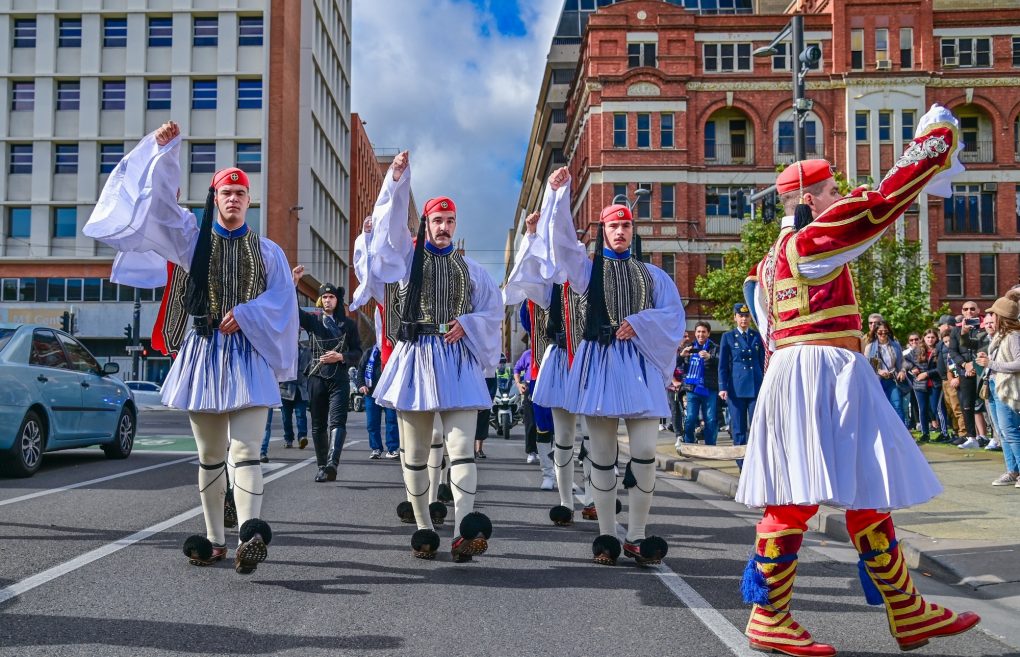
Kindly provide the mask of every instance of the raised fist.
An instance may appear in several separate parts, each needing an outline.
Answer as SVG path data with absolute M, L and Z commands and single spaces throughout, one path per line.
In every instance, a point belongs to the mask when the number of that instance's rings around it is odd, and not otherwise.
M 401 151 L 394 159 L 391 165 L 392 172 L 394 181 L 398 181 L 403 173 L 407 168 L 409 164 L 409 155 L 408 151 Z
M 299 282 L 302 277 L 303 277 L 305 270 L 304 266 L 298 264 L 292 271 L 292 277 L 295 287 Z
M 156 130 L 155 135 L 156 142 L 159 147 L 163 147 L 173 139 L 181 134 L 179 125 L 172 121 L 169 121 Z
M 549 184 L 553 191 L 556 191 L 570 180 L 570 175 L 568 170 L 566 167 L 562 167 L 551 173 L 549 180 Z
M 536 212 L 533 212 L 526 217 L 525 222 L 525 226 L 527 234 L 533 234 L 535 233 L 540 214 Z

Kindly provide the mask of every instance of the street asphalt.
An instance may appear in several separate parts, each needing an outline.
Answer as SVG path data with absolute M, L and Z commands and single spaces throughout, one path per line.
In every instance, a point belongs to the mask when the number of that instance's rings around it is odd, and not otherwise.
M 758 515 L 699 484 L 660 474 L 648 532 L 665 537 L 671 548 L 663 567 L 641 569 L 624 559 L 615 568 L 591 564 L 590 543 L 597 533 L 596 523 L 580 520 L 571 528 L 554 528 L 547 515 L 558 494 L 539 490 L 539 467 L 525 464 L 519 428 L 513 441 L 494 437 L 485 444 L 489 459 L 479 462 L 479 507 L 495 525 L 489 552 L 464 565 L 449 559 L 452 522 L 441 528 L 441 555 L 433 563 L 412 559 L 408 543 L 414 527 L 399 523 L 394 508 L 405 496 L 397 462 L 369 459 L 362 414 L 351 414 L 349 440 L 336 484 L 315 484 L 310 449 L 283 449 L 278 425 L 271 448 L 263 515 L 275 530 L 267 561 L 251 576 L 236 575 L 228 561 L 206 569 L 189 566 L 179 547 L 190 533 L 204 533 L 195 483 L 197 471 L 185 415 L 167 410 L 142 414 L 138 449 L 127 461 L 108 461 L 97 448 L 46 455 L 42 471 L 28 480 L 0 480 L 0 656 L 337 655 L 430 655 L 457 656 L 752 655 L 742 634 L 748 611 L 737 590 Z M 835 644 L 841 654 L 869 657 L 900 652 L 888 633 L 883 610 L 865 605 L 852 551 L 823 535 L 811 533 L 802 551 L 794 612 L 817 640 Z M 934 642 L 915 655 L 1020 655 L 1020 628 L 1001 639 L 979 630 Z M 970 601 L 963 589 L 945 586 L 915 572 L 918 585 L 931 598 L 963 611 Z

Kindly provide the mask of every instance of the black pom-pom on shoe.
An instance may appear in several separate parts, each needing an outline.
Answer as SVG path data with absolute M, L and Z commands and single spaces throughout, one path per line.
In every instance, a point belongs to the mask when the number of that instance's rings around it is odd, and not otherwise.
M 622 549 L 620 542 L 615 536 L 609 535 L 600 535 L 592 543 L 593 562 L 602 565 L 615 565 L 621 553 Z
M 642 541 L 640 547 L 640 553 L 643 558 L 651 562 L 658 563 L 665 557 L 668 552 L 668 545 L 665 540 L 657 536 L 649 536 Z
M 573 511 L 567 507 L 562 505 L 558 505 L 551 508 L 548 516 L 555 526 L 571 526 L 574 524 L 573 517 Z
M 261 536 L 262 540 L 268 545 L 272 540 L 272 531 L 268 523 L 258 518 L 253 518 L 246 521 L 241 527 L 239 531 L 239 537 L 242 542 L 246 542 L 252 539 L 256 534 Z
M 397 514 L 401 522 L 410 524 L 416 522 L 415 516 L 412 504 L 406 500 L 399 503 L 396 508 Z
M 183 554 L 188 557 L 190 562 L 194 565 L 203 565 L 211 559 L 213 551 L 213 545 L 205 536 L 193 535 L 187 538 L 183 545 Z M 195 563 L 197 561 L 204 563 Z
M 413 534 L 411 540 L 411 544 L 413 556 L 420 559 L 431 560 L 435 558 L 441 540 L 435 531 L 427 529 L 420 529 Z
M 437 501 L 429 505 L 429 511 L 431 518 L 433 524 L 437 526 L 443 525 L 448 514 L 448 511 L 444 503 Z
M 491 538 L 492 532 L 492 525 L 490 519 L 485 515 L 479 512 L 473 512 L 466 515 L 463 519 L 459 528 L 461 536 L 469 540 L 476 538 L 480 535 L 487 539 Z

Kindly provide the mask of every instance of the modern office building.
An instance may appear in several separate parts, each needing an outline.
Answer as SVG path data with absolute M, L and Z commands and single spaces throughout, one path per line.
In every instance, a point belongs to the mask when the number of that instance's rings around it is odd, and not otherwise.
M 0 111 L 0 155 L 5 168 L 0 178 L 0 321 L 31 321 L 54 325 L 70 306 L 76 311 L 78 334 L 101 356 L 124 355 L 124 326 L 131 321 L 134 291 L 108 282 L 113 252 L 80 233 L 111 170 L 140 138 L 171 118 L 182 126 L 181 203 L 201 214 L 212 172 L 235 164 L 250 174 L 252 199 L 249 225 L 282 246 L 292 263 L 303 263 L 308 271 L 300 291 L 312 297 L 320 280 L 343 280 L 349 266 L 351 0 L 297 0 L 293 2 L 177 0 L 1 0 L 0 5 L 0 97 L 7 99 Z M 147 339 L 160 298 L 160 291 L 142 291 L 142 336 Z M 157 378 L 166 365 L 151 358 L 149 378 Z

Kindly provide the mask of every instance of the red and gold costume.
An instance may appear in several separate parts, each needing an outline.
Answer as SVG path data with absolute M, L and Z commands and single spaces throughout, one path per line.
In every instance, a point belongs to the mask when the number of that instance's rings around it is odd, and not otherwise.
M 746 631 L 753 647 L 795 655 L 834 655 L 833 647 L 814 642 L 809 632 L 796 622 L 790 612 L 799 548 L 808 521 L 822 503 L 846 509 L 847 528 L 860 555 L 860 575 L 869 603 L 886 605 L 891 632 L 903 650 L 918 647 L 932 638 L 964 632 L 980 620 L 972 613 L 957 614 L 925 601 L 913 586 L 896 541 L 889 510 L 921 504 L 941 492 L 941 485 L 885 396 L 869 362 L 859 352 L 861 320 L 849 263 L 876 242 L 921 193 L 949 194 L 947 178 L 962 169 L 956 157 L 960 148 L 958 122 L 946 109 L 935 106 L 919 123 L 917 136 L 874 191 L 859 187 L 798 230 L 789 217 L 769 253 L 748 281 L 765 342 L 771 355 L 752 424 L 736 500 L 766 510 L 758 526 L 754 553 L 745 571 L 742 588 L 746 600 L 754 605 Z M 776 186 L 780 194 L 806 189 L 832 177 L 827 161 L 797 162 L 781 174 Z

